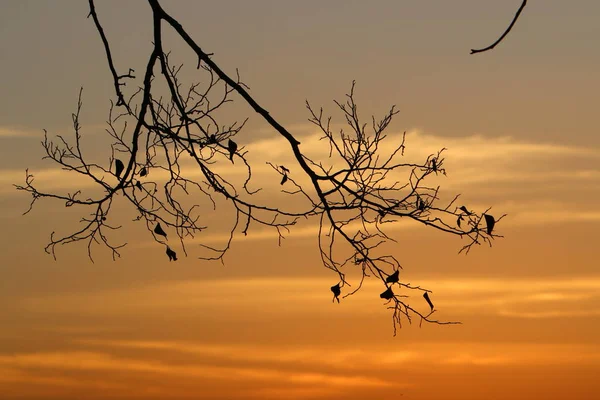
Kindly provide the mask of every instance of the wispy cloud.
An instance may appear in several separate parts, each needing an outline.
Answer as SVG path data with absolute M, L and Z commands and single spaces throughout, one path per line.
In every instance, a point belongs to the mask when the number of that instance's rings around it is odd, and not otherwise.
M 137 340 L 133 341 L 90 339 L 81 339 L 76 342 L 88 346 L 95 346 L 163 351 L 170 351 L 205 357 L 216 357 L 228 360 L 239 360 L 254 362 L 266 362 L 279 364 L 306 365 L 317 365 L 352 370 L 361 369 L 367 365 L 398 365 L 411 362 L 419 358 L 419 353 L 415 351 L 391 350 L 374 350 L 368 347 L 358 348 L 294 347 L 280 346 L 276 347 L 261 345 L 206 344 L 190 342 L 156 341 L 149 341 Z
M 600 350 L 586 345 L 562 343 L 510 343 L 499 342 L 491 344 L 472 342 L 415 342 L 410 345 L 411 350 L 400 350 L 383 347 L 376 344 L 362 344 L 360 348 L 340 346 L 336 347 L 311 346 L 295 347 L 275 345 L 265 345 L 205 344 L 190 342 L 149 341 L 120 341 L 91 339 L 77 342 L 91 347 L 100 346 L 113 350 L 122 348 L 155 351 L 172 351 L 187 354 L 198 360 L 206 360 L 206 356 L 224 360 L 215 362 L 220 365 L 224 362 L 246 363 L 268 365 L 274 368 L 303 367 L 311 371 L 333 368 L 339 372 L 338 378 L 331 381 L 335 385 L 348 385 L 344 382 L 348 377 L 361 378 L 350 371 L 375 371 L 379 368 L 402 369 L 417 363 L 422 366 L 427 365 L 461 364 L 470 365 L 507 365 L 575 363 L 585 360 L 594 363 L 600 362 Z M 297 382 L 319 383 L 332 377 L 326 374 L 297 373 L 289 380 Z M 359 379 L 353 386 L 370 386 L 370 380 Z
M 24 299 L 23 307 L 37 311 L 69 313 L 134 314 L 141 310 L 158 310 L 167 309 L 171 312 L 182 312 L 206 308 L 215 313 L 226 312 L 232 307 L 239 311 L 246 309 L 260 315 L 256 310 L 268 309 L 272 312 L 280 311 L 289 316 L 303 313 L 330 302 L 330 280 L 318 278 L 293 278 L 285 279 L 240 279 L 191 281 L 154 284 L 143 287 L 97 291 L 91 293 L 61 294 Z M 434 288 L 438 306 L 452 314 L 491 315 L 502 317 L 543 318 L 578 318 L 600 314 L 600 278 L 595 276 L 564 279 L 535 278 L 507 279 L 486 278 L 482 279 L 420 279 L 419 284 L 423 287 Z M 372 313 L 373 304 L 360 296 L 346 301 L 352 301 L 352 308 L 342 307 L 336 312 L 341 314 Z M 378 282 L 366 281 L 362 292 L 379 293 L 380 286 Z M 417 292 L 416 305 L 425 305 Z M 258 354 L 247 350 L 237 349 L 249 356 Z M 199 352 L 208 350 L 200 347 L 193 350 Z M 152 343 L 146 343 L 139 346 L 157 346 Z M 209 351 L 221 351 L 213 348 Z
M 4 127 L 0 126 L 0 139 L 5 138 L 22 138 L 43 137 L 43 130 L 34 130 L 36 131 L 15 127 L 8 127 L 4 126 Z
M 407 148 L 404 159 L 409 162 L 421 161 L 443 147 L 447 148 L 446 159 L 452 178 L 449 183 L 461 182 L 466 183 L 487 180 L 495 181 L 549 179 L 556 178 L 594 179 L 600 175 L 600 168 L 585 168 L 574 165 L 566 171 L 561 161 L 576 159 L 597 160 L 600 156 L 598 149 L 557 144 L 520 141 L 510 137 L 491 138 L 481 135 L 458 137 L 446 137 L 423 133 L 418 131 L 410 131 L 406 137 Z M 248 157 L 252 162 L 256 180 L 273 187 L 278 187 L 278 180 L 273 170 L 264 164 L 267 160 L 279 165 L 284 164 L 294 172 L 301 172 L 294 161 L 289 145 L 283 138 L 275 137 L 256 141 L 245 146 L 248 151 Z M 301 146 L 303 152 L 314 159 L 323 161 L 327 166 L 329 157 L 329 146 L 322 140 L 317 132 L 304 137 Z M 223 158 L 223 162 L 213 165 L 214 170 L 224 175 L 245 175 L 245 169 L 232 164 Z M 380 147 L 381 153 L 391 153 L 401 141 L 401 133 L 391 133 Z M 50 187 L 54 184 L 61 188 L 61 180 L 56 172 L 60 169 L 50 169 L 38 171 Z M 191 162 L 184 162 L 184 172 L 191 177 L 200 177 L 201 173 Z M 0 171 L 0 175 L 10 176 L 16 172 Z M 162 173 L 157 179 L 166 178 L 167 174 Z M 0 129 L 0 134 L 7 132 Z M 331 163 L 337 162 L 334 158 Z
M 67 352 L 49 352 L 27 353 L 8 355 L 0 355 L 0 365 L 21 368 L 41 368 L 82 371 L 86 370 L 95 371 L 108 371 L 138 373 L 146 373 L 181 377 L 198 378 L 205 380 L 212 379 L 220 379 L 230 381 L 235 379 L 286 382 L 293 384 L 320 384 L 328 386 L 356 387 L 367 386 L 392 386 L 389 382 L 373 377 L 362 375 L 347 375 L 298 371 L 256 367 L 234 367 L 200 364 L 194 364 L 178 365 L 155 361 L 118 357 L 102 353 L 69 351 Z

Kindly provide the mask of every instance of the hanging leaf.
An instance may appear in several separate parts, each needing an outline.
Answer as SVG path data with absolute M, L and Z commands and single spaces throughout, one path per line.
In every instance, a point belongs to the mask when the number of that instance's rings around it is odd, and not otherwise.
M 156 233 L 158 235 L 164 236 L 166 239 L 167 235 L 166 232 L 163 230 L 160 224 L 161 223 L 157 223 L 156 227 L 154 229 L 154 233 Z
M 115 175 L 119 178 L 124 169 L 124 165 L 122 161 L 118 159 L 115 159 Z
M 495 225 L 495 220 L 493 216 L 486 214 L 484 214 L 484 217 L 486 222 L 487 228 L 487 232 L 490 236 Z
M 395 283 L 399 281 L 399 270 L 396 270 L 390 275 L 386 278 L 386 283 Z
M 145 167 L 141 167 L 143 168 L 140 171 L 140 176 L 143 177 L 147 175 L 147 171 Z
M 467 209 L 464 205 L 459 208 L 459 209 L 464 212 L 468 215 L 472 215 L 472 213 L 471 212 L 467 210 Z
M 176 252 L 172 250 L 169 246 L 167 246 L 166 251 L 166 253 L 169 259 L 169 261 L 177 261 L 177 257 Z
M 209 143 L 213 144 L 217 143 L 216 135 L 215 134 L 211 134 L 209 138 Z
M 280 184 L 282 185 L 286 183 L 288 179 L 287 174 L 284 174 L 283 176 Z
M 389 286 L 385 291 L 380 294 L 380 298 L 388 300 L 392 299 L 394 296 L 394 294 L 391 288 Z
M 425 203 L 419 195 L 417 194 L 416 204 L 416 208 L 420 211 L 424 211 L 425 209 Z
M 463 218 L 462 215 L 459 215 L 458 220 L 457 218 L 457 223 L 458 227 L 461 227 L 461 222 Z
M 432 164 L 432 170 L 437 173 L 437 162 L 436 158 L 432 158 L 431 162 Z
M 338 302 L 338 303 L 340 302 L 339 297 L 341 293 L 341 291 L 340 284 L 338 283 L 330 288 L 334 296 L 332 301 L 335 302 L 336 299 Z
M 137 181 L 135 186 L 141 191 L 142 190 L 142 186 L 140 182 L 141 181 Z
M 434 306 L 427 292 L 426 291 L 423 295 L 423 296 L 429 305 L 432 311 L 434 310 Z
M 238 145 L 233 140 L 229 139 L 228 144 L 229 157 L 233 164 L 233 157 L 236 151 L 237 151 Z

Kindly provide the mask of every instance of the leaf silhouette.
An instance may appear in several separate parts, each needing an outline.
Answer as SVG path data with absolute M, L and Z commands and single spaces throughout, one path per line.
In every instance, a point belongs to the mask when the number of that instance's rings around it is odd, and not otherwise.
M 216 135 L 215 134 L 211 134 L 209 138 L 209 143 L 213 144 L 217 143 Z
M 233 140 L 229 139 L 228 144 L 229 157 L 233 164 L 233 156 L 237 150 L 238 146 Z
M 432 311 L 434 310 L 434 306 L 427 292 L 426 291 L 423 295 L 423 296 L 429 305 Z
M 287 174 L 284 174 L 283 176 L 280 184 L 282 185 L 286 183 L 288 179 Z
M 143 177 L 147 175 L 147 171 L 145 167 L 141 167 L 143 168 L 140 171 L 140 176 Z
M 399 270 L 396 270 L 390 275 L 385 279 L 386 283 L 395 283 L 399 281 Z
M 431 162 L 432 164 L 432 170 L 437 173 L 438 169 L 437 171 L 437 162 L 436 158 L 432 158 Z
M 458 227 L 461 227 L 461 222 L 463 218 L 462 215 L 459 215 L 458 220 L 457 218 L 457 223 Z
M 333 293 L 334 296 L 332 301 L 338 300 L 338 304 L 340 302 L 339 297 L 341 293 L 341 291 L 340 284 L 338 283 L 330 288 Z
M 166 251 L 167 256 L 169 257 L 169 261 L 177 261 L 177 257 L 176 252 L 172 250 L 169 246 L 167 246 Z
M 464 205 L 459 208 L 459 209 L 464 212 L 468 215 L 472 215 L 472 213 L 471 212 L 467 210 L 467 209 Z
M 290 172 L 285 166 L 281 165 L 280 167 L 282 170 L 283 171 L 286 173 L 289 173 Z
M 124 169 L 124 165 L 122 161 L 118 159 L 115 159 L 115 175 L 119 178 Z
M 142 188 L 140 181 L 137 181 L 135 185 L 137 189 L 138 188 L 141 192 Z
M 495 225 L 495 220 L 493 216 L 486 214 L 484 214 L 485 221 L 486 221 L 487 228 L 487 232 L 490 236 Z
M 416 208 L 420 211 L 424 211 L 425 209 L 425 203 L 419 195 L 417 193 L 416 204 Z
M 157 223 L 156 227 L 154 229 L 154 233 L 156 233 L 158 235 L 164 236 L 166 239 L 167 235 L 166 232 L 163 230 L 160 224 L 161 223 Z
M 388 300 L 392 299 L 394 296 L 394 294 L 391 288 L 389 286 L 385 291 L 380 294 L 380 298 Z

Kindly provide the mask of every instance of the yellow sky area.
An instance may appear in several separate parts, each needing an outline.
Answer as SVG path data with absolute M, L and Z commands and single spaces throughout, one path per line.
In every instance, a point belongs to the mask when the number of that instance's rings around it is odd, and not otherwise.
M 449 199 L 456 193 L 464 193 L 461 202 L 466 202 L 470 208 L 486 208 L 493 204 L 495 212 L 510 214 L 509 220 L 520 225 L 574 220 L 597 221 L 600 217 L 595 203 L 589 201 L 600 191 L 600 187 L 597 183 L 600 173 L 597 169 L 598 151 L 593 148 L 520 140 L 509 137 L 489 138 L 480 135 L 449 139 L 430 134 L 414 131 L 407 134 L 405 156 L 397 158 L 399 162 L 423 162 L 427 157 L 443 147 L 447 148 L 445 165 L 449 176 L 427 180 L 430 186 L 442 185 L 442 195 Z M 297 196 L 290 196 L 279 192 L 280 176 L 264 160 L 270 161 L 276 165 L 287 165 L 291 170 L 290 176 L 310 189 L 310 185 L 290 157 L 288 144 L 283 139 L 273 138 L 258 141 L 245 146 L 253 169 L 253 179 L 249 187 L 265 189 L 255 198 L 276 206 L 283 202 L 291 209 L 305 209 L 308 203 Z M 33 168 L 29 171 L 35 176 L 35 184 L 42 190 L 58 189 L 63 192 L 72 192 L 77 189 L 84 189 L 84 193 L 94 193 L 94 182 L 81 175 L 66 172 L 54 167 L 46 168 Z M 317 133 L 303 137 L 301 148 L 310 157 L 316 160 L 327 160 L 329 149 Z M 246 178 L 246 168 L 240 163 L 233 165 L 224 159 L 214 166 L 214 170 L 233 183 L 241 184 Z M 13 184 L 24 182 L 24 171 L 2 170 L 0 174 L 0 191 L 7 195 L 16 195 Z M 390 133 L 381 149 L 383 155 L 394 150 L 401 140 L 401 133 Z M 193 180 L 201 177 L 199 170 L 189 163 L 184 163 L 184 175 Z M 151 170 L 151 179 L 161 182 L 168 178 L 164 172 Z M 399 173 L 390 175 L 390 179 L 406 180 L 410 169 L 401 169 Z M 333 165 L 339 165 L 339 159 L 334 159 Z M 106 181 L 115 180 L 110 176 L 106 176 Z M 220 213 L 216 216 L 220 218 L 224 215 Z M 211 217 L 204 216 L 209 222 Z
M 434 298 L 444 316 L 458 318 L 466 324 L 457 326 L 405 326 L 394 339 L 391 335 L 391 324 L 374 285 L 367 285 L 362 293 L 339 304 L 331 304 L 325 279 L 259 279 L 176 282 L 75 294 L 69 293 L 30 297 L 11 306 L 32 320 L 3 329 L 4 346 L 16 342 L 26 326 L 29 339 L 0 356 L 0 387 L 4 392 L 35 398 L 43 393 L 57 398 L 146 398 L 150 399 L 225 398 L 314 398 L 335 399 L 394 398 L 400 396 L 416 399 L 505 398 L 523 399 L 532 397 L 558 399 L 568 396 L 588 396 L 599 387 L 593 377 L 600 369 L 600 348 L 593 338 L 583 341 L 568 330 L 570 326 L 598 330 L 600 277 L 565 280 L 556 279 L 469 279 L 421 281 L 437 288 Z M 547 309 L 559 312 L 552 315 L 542 314 Z M 561 377 L 548 382 L 547 374 Z M 541 315 L 531 315 L 532 310 L 542 310 Z M 504 310 L 515 310 L 515 315 L 507 315 Z
M 421 158 L 446 145 L 449 176 L 438 181 L 450 194 L 460 190 L 471 209 L 494 205 L 494 211 L 510 214 L 497 228 L 506 238 L 495 241 L 493 248 L 476 248 L 466 257 L 456 255 L 462 241 L 410 224 L 399 224 L 389 230 L 398 243 L 391 248 L 404 267 L 400 279 L 431 289 L 438 319 L 464 323 L 454 326 L 406 324 L 393 336 L 391 316 L 379 296 L 381 284 L 368 284 L 356 295 L 333 304 L 329 287 L 336 283 L 335 277 L 320 266 L 312 222 L 297 226 L 279 248 L 272 232 L 255 230 L 246 239 L 238 235 L 224 265 L 196 260 L 197 242 L 190 242 L 190 257 L 168 264 L 162 247 L 152 243 L 143 229 L 127 228 L 119 235 L 131 242 L 122 259 L 112 263 L 102 254 L 94 265 L 88 262 L 82 247 L 60 248 L 58 262 L 51 262 L 41 249 L 52 229 L 68 228 L 73 214 L 61 207 L 43 206 L 26 217 L 2 215 L 12 229 L 1 231 L 3 243 L 11 243 L 2 256 L 6 277 L 0 283 L 0 393 L 7 399 L 158 399 L 424 399 L 591 399 L 600 389 L 597 377 L 600 372 L 600 276 L 597 271 L 597 248 L 593 239 L 598 227 L 596 150 L 507 138 L 498 139 L 472 136 L 448 140 L 425 133 L 409 133 L 407 157 Z M 246 146 L 257 157 L 268 155 L 275 164 L 294 165 L 279 150 L 280 143 L 266 140 Z M 2 200 L 15 210 L 24 205 L 24 197 L 9 191 L 8 184 L 20 180 L 23 172 L 2 172 Z M 78 181 L 65 181 L 51 170 L 40 172 L 39 182 L 49 188 L 70 189 Z M 267 191 L 279 190 L 279 180 L 271 169 L 258 165 L 257 178 Z M 305 137 L 302 146 L 319 158 L 323 151 L 315 137 Z M 418 294 L 410 301 L 423 312 L 428 306 Z M 214 242 L 221 238 L 218 228 L 206 238 Z M 226 162 L 222 174 L 236 173 Z M 29 240 L 10 241 L 14 234 Z

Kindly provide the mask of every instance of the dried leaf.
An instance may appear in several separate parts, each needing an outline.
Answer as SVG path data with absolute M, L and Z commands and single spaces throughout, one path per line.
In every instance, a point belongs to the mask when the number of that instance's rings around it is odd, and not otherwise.
M 169 257 L 169 261 L 177 261 L 177 257 L 176 252 L 172 250 L 169 246 L 167 246 L 166 251 L 167 256 Z
M 491 235 L 492 232 L 496 222 L 493 216 L 486 214 L 484 214 L 484 216 L 486 223 L 487 227 L 487 231 L 488 235 Z
M 395 283 L 399 281 L 399 270 L 396 270 L 390 275 L 386 278 L 386 283 Z
M 429 305 L 432 311 L 434 310 L 434 306 L 427 292 L 426 291 L 423 295 L 423 296 Z
M 238 145 L 233 140 L 229 139 L 228 144 L 229 157 L 233 164 L 233 157 L 236 151 L 237 151 Z
M 164 236 L 166 239 L 167 235 L 166 232 L 163 230 L 160 224 L 161 223 L 157 223 L 156 227 L 154 229 L 154 233 L 158 235 Z
M 122 161 L 118 159 L 115 159 L 115 175 L 119 178 L 124 169 L 124 165 Z
M 468 215 L 472 215 L 472 214 L 464 205 L 459 208 L 459 209 Z
M 392 299 L 394 296 L 394 294 L 391 288 L 389 286 L 385 291 L 380 294 L 380 298 L 388 300 Z
M 340 302 L 339 297 L 341 293 L 341 291 L 340 284 L 338 283 L 330 288 L 334 296 L 332 301 L 338 300 L 338 304 Z

